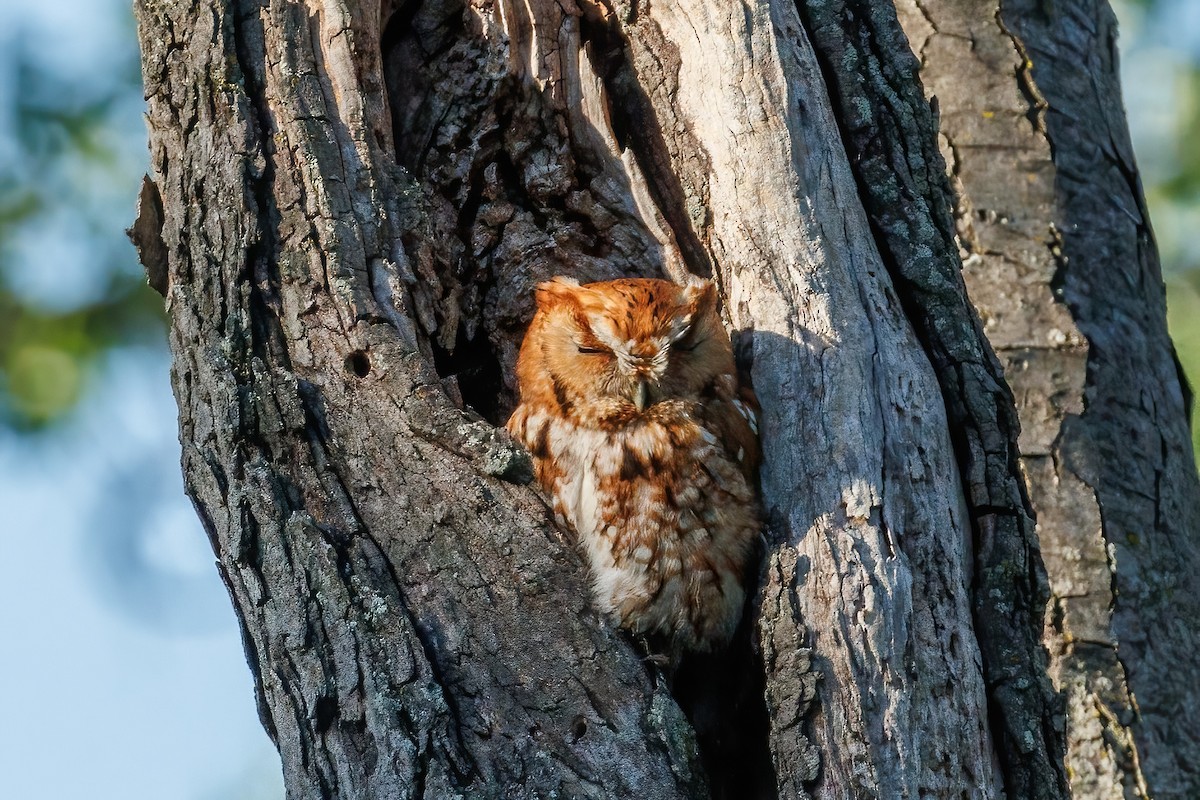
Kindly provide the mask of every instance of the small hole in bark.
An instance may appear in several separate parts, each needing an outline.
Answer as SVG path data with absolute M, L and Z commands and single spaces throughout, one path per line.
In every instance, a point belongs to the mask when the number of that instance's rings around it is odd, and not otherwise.
M 370 373 L 371 369 L 370 359 L 366 352 L 361 350 L 352 352 L 345 360 L 345 369 L 360 378 L 364 378 Z
M 338 714 L 338 704 L 336 698 L 329 696 L 322 696 L 316 703 L 313 714 L 315 722 L 315 728 L 317 733 L 324 733 L 331 727 Z
M 586 718 L 582 715 L 576 716 L 571 725 L 571 732 L 573 739 L 577 741 L 585 735 L 588 726 Z

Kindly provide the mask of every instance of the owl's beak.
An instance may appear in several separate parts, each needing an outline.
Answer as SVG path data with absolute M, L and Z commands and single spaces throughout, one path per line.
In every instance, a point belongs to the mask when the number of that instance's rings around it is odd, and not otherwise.
M 649 396 L 648 386 L 646 380 L 638 380 L 635 384 L 631 399 L 639 412 L 643 412 L 648 404 Z

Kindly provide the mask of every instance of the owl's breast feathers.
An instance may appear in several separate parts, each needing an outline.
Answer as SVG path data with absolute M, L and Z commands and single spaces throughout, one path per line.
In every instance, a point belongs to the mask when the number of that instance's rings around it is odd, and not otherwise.
M 597 604 L 621 625 L 639 633 L 664 635 L 682 649 L 707 650 L 727 642 L 738 624 L 744 599 L 743 572 L 760 527 L 751 479 L 758 459 L 757 440 L 746 417 L 731 401 L 702 403 L 669 400 L 660 402 L 638 415 L 614 413 L 587 422 L 521 405 L 509 421 L 509 430 L 533 455 L 539 482 L 552 497 L 556 514 L 576 532 L 591 567 Z

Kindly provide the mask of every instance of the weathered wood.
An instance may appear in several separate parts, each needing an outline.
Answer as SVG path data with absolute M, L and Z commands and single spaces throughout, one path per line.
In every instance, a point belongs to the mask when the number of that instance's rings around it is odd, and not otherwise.
M 1012 797 L 1051 798 L 1067 796 L 1061 707 L 1046 675 L 1046 654 L 1040 640 L 1048 587 L 1018 459 L 1016 413 L 1002 369 L 967 298 L 955 239 L 949 184 L 937 142 L 936 118 L 918 80 L 918 67 L 892 5 L 846 0 L 837 2 L 800 2 L 839 109 L 842 132 L 875 234 L 902 301 L 937 372 L 950 423 L 974 535 L 973 608 L 1005 787 Z
M 817 777 L 802 730 L 808 727 L 822 760 L 820 780 L 810 791 L 817 797 L 957 796 L 963 789 L 986 798 L 998 789 L 968 595 L 968 523 L 937 382 L 895 296 L 860 205 L 817 65 L 793 6 L 760 2 L 724 9 L 700 1 L 642 6 L 626 29 L 633 67 L 654 108 L 671 110 L 659 120 L 674 172 L 689 189 L 687 211 L 726 295 L 732 324 L 749 344 L 754 384 L 763 407 L 764 497 L 772 523 L 760 634 L 768 664 L 767 690 L 773 713 L 772 742 L 782 797 L 805 796 L 805 782 Z M 807 669 L 810 647 L 813 668 L 821 673 L 811 724 L 803 718 L 814 683 Z
M 956 214 L 970 292 L 1016 392 L 1023 430 L 1020 443 L 1053 594 L 1045 632 L 1055 679 L 1066 695 L 1068 712 L 1068 769 L 1076 798 L 1194 797 L 1200 794 L 1200 723 L 1180 710 L 1200 703 L 1198 545 L 1200 495 L 1187 427 L 1185 396 L 1166 331 L 1162 281 L 1121 106 L 1116 57 L 1116 23 L 1106 2 L 1078 0 L 1048 4 L 1008 0 L 935 5 L 900 2 L 902 18 L 922 63 L 922 78 L 940 104 L 945 148 L 958 192 Z

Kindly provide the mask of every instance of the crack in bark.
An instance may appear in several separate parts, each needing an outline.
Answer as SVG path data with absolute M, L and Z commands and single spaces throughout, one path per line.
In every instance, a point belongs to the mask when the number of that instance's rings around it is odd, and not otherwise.
M 1043 138 L 1050 148 L 1050 159 L 1054 161 L 1054 144 L 1048 136 L 1045 120 L 1048 104 L 1046 100 L 1033 77 L 1034 63 L 1021 39 L 1010 30 L 1004 21 L 1004 2 L 998 2 L 994 17 L 995 25 L 1011 42 L 1021 61 L 1016 70 L 1017 83 L 1028 105 L 1027 118 L 1032 126 L 1034 133 Z
M 954 174 L 981 196 L 1025 204 L 1008 231 L 988 221 L 981 232 L 999 257 L 972 262 L 972 292 L 996 325 L 989 328 L 1021 389 L 1026 430 L 1021 439 L 1057 597 L 1048 625 L 1058 679 L 1068 691 L 1072 723 L 1070 764 L 1073 791 L 1099 797 L 1139 797 L 1144 777 L 1158 796 L 1190 796 L 1197 785 L 1171 749 L 1193 749 L 1197 737 L 1172 721 L 1172 746 L 1153 745 L 1139 755 L 1121 743 L 1162 741 L 1151 695 L 1171 694 L 1175 673 L 1157 671 L 1163 654 L 1198 636 L 1175 625 L 1168 634 L 1138 621 L 1154 604 L 1155 578 L 1197 558 L 1174 532 L 1183 518 L 1196 519 L 1195 503 L 1180 502 L 1179 486 L 1195 484 L 1184 433 L 1176 436 L 1177 383 L 1173 359 L 1158 359 L 1150 347 L 1163 336 L 1155 259 L 1120 108 L 1114 44 L 1115 25 L 1106 4 L 1085 0 L 1047 3 L 1007 0 L 984 21 L 968 9 L 935 9 L 940 27 L 973 30 L 981 24 L 992 34 L 976 43 L 986 70 L 997 77 L 1013 77 L 1011 102 L 1005 85 L 977 99 L 954 93 L 954 78 L 962 69 L 956 48 L 942 47 L 924 63 L 940 93 L 954 99 L 952 126 L 969 139 L 993 139 L 1005 135 L 985 112 L 997 108 L 1025 111 L 1032 125 L 1016 138 L 1034 143 L 1016 151 L 1028 181 L 1010 181 L 979 160 Z M 1025 299 L 1039 320 L 1053 320 L 1049 344 L 1036 343 L 1012 323 L 1011 283 L 1000 286 L 992 272 L 1035 277 L 1047 296 Z M 1110 704 L 1134 736 L 1112 729 L 1095 709 Z M 1150 687 L 1139 711 L 1131 683 L 1124 698 L 1126 680 Z M 1176 557 L 1170 566 L 1159 560 L 1158 543 L 1168 541 Z M 1077 385 L 1066 385 L 1072 359 L 1079 361 Z M 1054 466 L 1041 467 L 1041 452 L 1051 457 Z M 1043 263 L 1049 267 L 1040 282 L 1035 276 Z M 1172 604 L 1172 613 L 1196 617 Z M 1152 644 L 1140 629 L 1153 628 Z M 1028 235 L 1029 245 L 1012 234 Z M 1004 43 L 1016 58 L 1005 57 Z
M 1089 344 L 1082 411 L 1062 443 L 1065 464 L 1089 487 L 1098 513 L 1108 581 L 1107 629 L 1115 634 L 1106 645 L 1112 662 L 1100 672 L 1112 674 L 1113 690 L 1090 686 L 1099 708 L 1111 703 L 1124 714 L 1100 714 L 1105 730 L 1120 719 L 1120 730 L 1107 737 L 1128 788 L 1130 782 L 1146 795 L 1146 784 L 1155 785 L 1158 796 L 1174 796 L 1182 785 L 1199 786 L 1195 778 L 1167 772 L 1159 759 L 1172 759 L 1167 749 L 1152 746 L 1144 753 L 1160 766 L 1148 780 L 1136 744 L 1160 725 L 1153 715 L 1145 717 L 1133 694 L 1142 691 L 1152 709 L 1151 695 L 1165 690 L 1168 679 L 1146 680 L 1149 653 L 1179 645 L 1159 640 L 1148 653 L 1123 635 L 1129 615 L 1152 605 L 1153 601 L 1130 587 L 1138 581 L 1129 573 L 1133 564 L 1146 569 L 1157 538 L 1170 539 L 1176 523 L 1161 516 L 1169 495 L 1162 490 L 1163 468 L 1173 460 L 1170 450 L 1191 452 L 1186 445 L 1169 446 L 1166 432 L 1174 419 L 1172 393 L 1163 391 L 1164 407 L 1134 397 L 1118 399 L 1119 387 L 1133 371 L 1121 363 L 1127 359 L 1167 376 L 1171 371 L 1134 341 L 1124 356 L 1108 348 L 1105 313 L 1088 272 L 1117 268 L 1131 290 L 1159 313 L 1143 329 L 1144 340 L 1161 334 L 1159 274 L 1137 176 L 1123 154 L 1129 151 L 1126 131 L 1115 131 L 1110 113 L 1101 112 L 1101 125 L 1085 129 L 1087 110 L 1079 106 L 1106 83 L 1118 92 L 1111 37 L 1116 25 L 1107 10 L 1083 1 L 1031 19 L 1021 3 L 1009 3 L 1012 26 L 1023 42 L 1033 42 L 1040 60 L 1031 66 L 1046 82 L 1045 93 L 1051 97 L 1045 132 L 1056 166 L 1063 234 L 1059 243 L 1063 256 L 1054 285 Z M 1111 414 L 1123 419 L 1122 438 L 1144 426 L 1135 419 L 1144 415 L 1152 422 L 1145 442 L 1133 439 L 1127 455 L 1146 466 L 1119 477 L 1107 475 L 1102 464 L 1087 464 L 1085 452 L 1106 450 L 1108 434 L 1100 422 Z M 1122 497 L 1144 495 L 1153 505 L 1154 531 L 1139 542 L 1122 540 L 1121 531 L 1134 530 L 1112 493 L 1113 477 L 1120 483 Z M 1102 254 L 1128 252 L 1122 222 L 1087 199 L 1088 186 L 1107 194 L 1108 211 L 1123 215 L 1132 229 L 1133 252 L 1128 264 L 1106 263 Z M 1065 54 L 1101 41 L 1104 30 L 1109 32 L 1107 56 L 1082 68 Z M 1194 471 L 1182 466 L 1171 483 L 1194 482 Z M 1168 546 L 1180 560 L 1197 558 L 1176 545 Z M 1092 218 L 1108 217 L 1093 233 Z M 1085 92 L 1068 88 L 1082 82 Z M 1186 735 L 1196 749 L 1195 732 Z M 1134 558 L 1122 567 L 1126 552 Z M 1124 376 L 1114 382 L 1114 368 Z M 1194 501 L 1190 515 L 1197 517 Z

